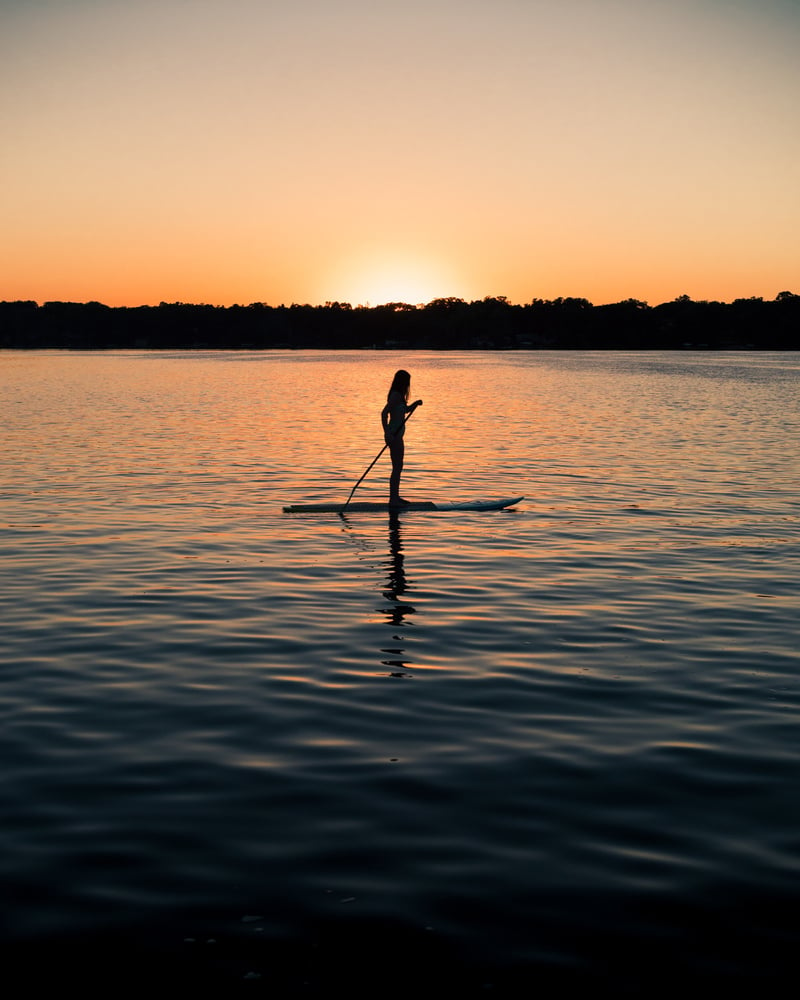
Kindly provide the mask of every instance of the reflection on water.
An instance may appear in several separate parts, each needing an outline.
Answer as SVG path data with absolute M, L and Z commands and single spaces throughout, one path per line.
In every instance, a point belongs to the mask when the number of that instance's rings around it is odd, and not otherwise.
M 388 514 L 388 553 L 378 567 L 384 576 L 380 592 L 387 603 L 375 609 L 380 616 L 390 636 L 391 645 L 382 646 L 379 651 L 387 657 L 380 660 L 382 665 L 391 668 L 390 676 L 398 678 L 410 678 L 409 660 L 405 655 L 405 635 L 398 633 L 410 624 L 409 617 L 417 613 L 417 607 L 408 600 L 407 593 L 411 590 L 406 575 L 400 513 L 391 510 Z M 338 516 L 360 556 L 366 556 L 370 566 L 377 565 L 373 559 L 368 541 L 361 535 L 352 515 L 341 513 Z
M 400 518 L 397 512 L 389 512 L 389 554 L 384 566 L 388 574 L 386 586 L 382 591 L 383 596 L 391 603 L 377 610 L 385 616 L 387 624 L 393 629 L 399 629 L 407 624 L 406 620 L 408 616 L 416 614 L 416 607 L 405 599 L 408 587 L 405 570 Z M 392 667 L 392 677 L 411 677 L 406 671 L 409 662 L 403 657 L 404 650 L 403 646 L 382 647 L 381 652 L 389 655 L 393 658 L 381 660 L 384 666 Z M 393 634 L 391 639 L 402 642 L 403 636 Z

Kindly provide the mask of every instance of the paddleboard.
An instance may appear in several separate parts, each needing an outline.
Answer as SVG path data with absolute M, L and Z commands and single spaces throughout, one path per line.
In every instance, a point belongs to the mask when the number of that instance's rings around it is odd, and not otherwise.
M 340 503 L 296 504 L 283 506 L 284 513 L 326 513 L 389 512 L 430 511 L 487 511 L 504 509 L 513 506 L 525 498 L 521 496 L 509 498 L 489 499 L 453 502 L 416 501 L 400 506 L 391 506 L 386 502 L 365 502 L 355 501 L 348 504 Z

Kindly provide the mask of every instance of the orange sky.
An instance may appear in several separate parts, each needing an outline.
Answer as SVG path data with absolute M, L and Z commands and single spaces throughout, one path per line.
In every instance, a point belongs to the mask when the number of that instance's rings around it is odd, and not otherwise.
M 0 95 L 4 140 L 0 168 L 0 300 L 98 300 L 114 306 L 164 302 L 250 303 L 427 301 L 438 296 L 506 295 L 512 302 L 577 295 L 599 303 L 634 297 L 656 304 L 679 296 L 722 300 L 800 290 L 800 4 L 788 0 L 306 0 L 18 0 L 0 4 Z

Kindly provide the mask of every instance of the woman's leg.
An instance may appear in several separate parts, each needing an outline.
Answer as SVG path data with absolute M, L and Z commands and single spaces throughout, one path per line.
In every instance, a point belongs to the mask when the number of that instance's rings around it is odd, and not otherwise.
M 390 503 L 398 503 L 402 502 L 399 494 L 399 487 L 404 458 L 404 440 L 401 438 L 390 445 L 390 453 L 392 464 L 392 471 L 390 477 Z

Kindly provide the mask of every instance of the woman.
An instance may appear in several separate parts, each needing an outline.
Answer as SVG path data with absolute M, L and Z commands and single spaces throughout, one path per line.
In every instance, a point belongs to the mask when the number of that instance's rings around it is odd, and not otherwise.
M 399 487 L 404 457 L 404 443 L 403 439 L 406 415 L 411 413 L 423 403 L 421 399 L 409 405 L 408 400 L 410 384 L 410 374 L 404 370 L 398 370 L 395 375 L 388 393 L 386 404 L 381 412 L 381 421 L 385 442 L 389 447 L 392 464 L 392 472 L 390 478 L 390 495 L 389 502 L 393 507 L 409 503 L 399 496 Z

